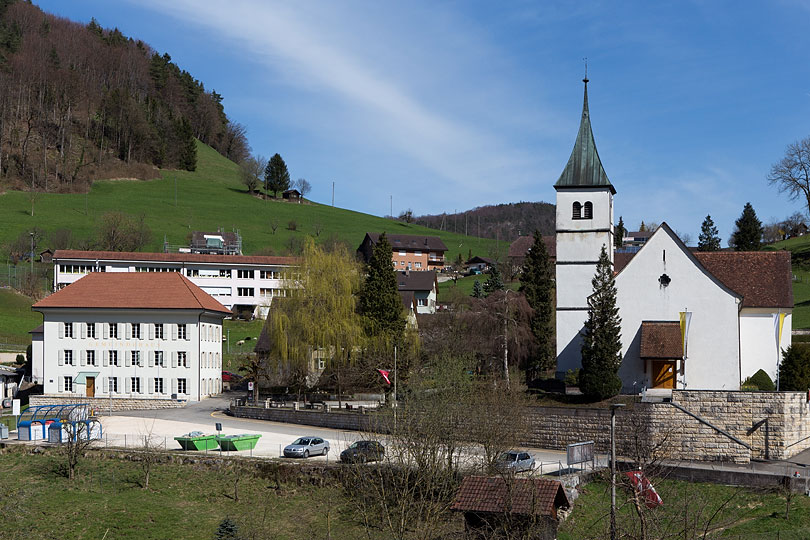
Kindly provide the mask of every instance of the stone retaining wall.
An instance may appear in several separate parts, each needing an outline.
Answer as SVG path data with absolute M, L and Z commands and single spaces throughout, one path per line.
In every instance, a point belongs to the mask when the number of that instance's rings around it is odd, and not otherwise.
M 103 414 L 110 410 L 115 411 L 142 410 L 147 410 L 177 408 L 183 408 L 187 402 L 168 399 L 147 399 L 125 398 L 114 398 L 111 400 L 107 398 L 91 398 L 72 396 L 37 395 L 28 397 L 30 406 L 62 404 L 77 403 L 88 403 L 91 409 Z
M 342 430 L 363 431 L 370 431 L 376 420 L 376 415 L 347 412 L 330 412 L 303 410 L 296 410 L 281 408 L 265 408 L 240 406 L 230 408 L 235 417 L 248 418 L 312 426 Z

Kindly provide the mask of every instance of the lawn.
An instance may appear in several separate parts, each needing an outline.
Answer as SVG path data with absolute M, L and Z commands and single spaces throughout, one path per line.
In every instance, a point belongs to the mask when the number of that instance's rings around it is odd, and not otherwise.
M 303 538 L 337 538 L 351 540 L 366 537 L 362 528 L 347 511 L 339 489 L 289 482 L 277 490 L 275 480 L 243 475 L 238 484 L 238 500 L 234 500 L 235 473 L 230 468 L 183 464 L 159 464 L 152 470 L 149 490 L 141 489 L 142 473 L 137 463 L 115 459 L 90 458 L 82 461 L 78 477 L 72 484 L 56 471 L 61 460 L 52 452 L 36 455 L 6 450 L 0 457 L 0 514 L 0 537 L 7 540 L 38 539 L 213 539 L 219 523 L 228 516 L 240 525 L 242 534 L 255 532 L 255 538 L 271 538 L 281 540 L 299 540 Z
M 761 540 L 776 538 L 777 531 L 781 540 L 796 540 L 810 538 L 810 498 L 798 494 L 793 498 L 789 519 L 784 519 L 786 505 L 784 497 L 776 493 L 719 485 L 653 479 L 653 483 L 664 503 L 661 507 L 646 511 L 649 524 L 649 538 L 701 538 L 707 524 L 713 532 L 707 537 Z M 584 491 L 574 504 L 574 510 L 560 529 L 559 540 L 607 539 L 609 527 L 610 487 L 607 482 L 594 482 L 585 486 Z M 617 522 L 620 533 L 633 531 L 639 522 L 634 507 L 628 503 L 626 494 L 620 486 L 617 490 Z M 697 534 L 684 534 L 685 525 L 696 530 Z M 638 537 L 633 534 L 626 536 L 619 537 Z M 709 520 L 716 511 L 717 516 Z
M 438 294 L 438 302 L 446 302 L 451 300 L 459 294 L 471 297 L 475 281 L 479 281 L 482 286 L 489 276 L 485 274 L 480 275 L 476 275 L 461 277 L 455 283 L 451 280 L 439 283 Z M 512 290 L 516 290 L 521 286 L 519 281 L 505 283 L 507 287 Z
M 28 332 L 42 323 L 42 317 L 40 313 L 31 311 L 32 299 L 9 289 L 0 289 L 0 350 L 19 350 L 23 351 L 30 342 L 30 336 Z
M 252 352 L 256 344 L 256 340 L 258 337 L 264 324 L 264 320 L 258 319 L 252 321 L 232 320 L 224 320 L 223 335 L 226 341 L 223 342 L 223 371 L 240 372 L 240 356 L 245 353 Z M 244 341 L 243 345 L 239 345 L 240 341 Z

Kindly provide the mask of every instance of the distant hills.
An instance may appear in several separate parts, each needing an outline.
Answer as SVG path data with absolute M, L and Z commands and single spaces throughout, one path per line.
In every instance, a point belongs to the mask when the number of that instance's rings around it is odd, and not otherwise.
M 85 25 L 47 14 L 31 3 L 18 0 L 0 0 L 0 187 L 52 192 L 85 191 L 89 183 L 98 178 L 157 178 L 160 174 L 158 168 L 193 170 L 196 166 L 196 138 L 236 162 L 247 155 L 249 149 L 243 127 L 230 122 L 222 105 L 222 97 L 176 65 L 168 54 L 160 54 L 141 40 L 123 35 L 118 29 L 105 29 L 94 20 Z
M 465 212 L 449 214 L 429 215 L 414 217 L 414 223 L 436 229 L 504 241 L 512 241 L 520 235 L 532 234 L 535 230 L 539 230 L 543 236 L 553 234 L 555 230 L 555 205 L 544 202 L 520 202 L 503 204 L 482 206 Z

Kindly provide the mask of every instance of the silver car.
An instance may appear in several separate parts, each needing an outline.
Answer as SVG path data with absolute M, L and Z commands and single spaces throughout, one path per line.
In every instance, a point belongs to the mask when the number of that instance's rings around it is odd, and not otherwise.
M 506 472 L 518 472 L 529 471 L 533 469 L 535 465 L 535 460 L 529 453 L 520 451 L 507 451 L 500 455 L 496 463 L 496 469 Z
M 329 442 L 317 437 L 303 437 L 299 438 L 289 445 L 284 448 L 284 457 L 294 457 L 307 458 L 313 455 L 327 455 L 330 449 Z

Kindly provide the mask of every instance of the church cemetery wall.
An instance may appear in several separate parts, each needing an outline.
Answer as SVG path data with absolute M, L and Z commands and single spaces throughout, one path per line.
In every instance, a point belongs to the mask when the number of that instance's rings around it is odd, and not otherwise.
M 616 412 L 617 454 L 630 458 L 654 452 L 660 458 L 693 461 L 719 461 L 747 463 L 753 458 L 765 458 L 765 425 L 748 435 L 754 424 L 767 418 L 769 457 L 773 459 L 786 459 L 810 447 L 810 413 L 805 394 L 798 392 L 768 393 L 762 392 L 691 391 L 677 390 L 673 392 L 673 401 L 685 409 L 750 446 L 751 450 L 669 403 L 635 403 Z M 533 407 L 527 418 L 531 430 L 526 445 L 537 447 L 564 450 L 567 444 L 591 440 L 595 441 L 597 452 L 608 453 L 610 443 L 610 410 L 578 407 Z
M 100 414 L 105 414 L 110 411 L 146 410 L 176 408 L 183 408 L 187 402 L 168 399 L 145 399 L 123 398 L 115 398 L 111 400 L 107 398 L 90 398 L 79 396 L 70 397 L 64 396 L 38 395 L 29 397 L 29 406 L 77 403 L 85 403 L 89 404 L 90 408 Z

